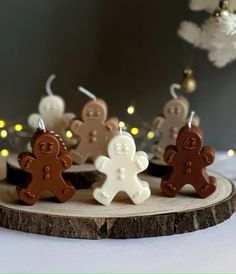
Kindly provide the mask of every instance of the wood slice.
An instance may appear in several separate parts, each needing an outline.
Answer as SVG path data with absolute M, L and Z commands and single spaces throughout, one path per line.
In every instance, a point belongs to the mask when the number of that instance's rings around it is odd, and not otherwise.
M 84 189 L 78 190 L 76 194 L 71 200 L 66 203 L 62 204 L 54 202 L 50 193 L 45 193 L 37 204 L 33 206 L 22 205 L 18 199 L 14 185 L 4 182 L 0 183 L 0 226 L 7 228 L 26 232 L 42 234 L 61 237 L 94 239 L 109 238 L 132 238 L 158 236 L 189 232 L 210 227 L 222 222 L 230 217 L 236 209 L 236 202 L 234 186 L 231 182 L 220 175 L 213 173 L 210 174 L 217 177 L 217 188 L 216 192 L 207 198 L 203 199 L 196 197 L 193 188 L 187 185 L 183 189 L 180 195 L 175 198 L 164 197 L 160 191 L 160 179 L 145 175 L 141 176 L 150 183 L 152 194 L 149 200 L 141 205 L 133 205 L 126 195 L 122 193 L 118 194 L 115 200 L 108 206 L 103 206 L 97 203 L 92 197 L 92 189 Z
M 90 188 L 93 183 L 99 181 L 104 178 L 104 175 L 99 172 L 96 170 L 94 165 L 87 163 L 89 164 L 79 165 L 73 165 L 67 170 L 63 173 L 63 178 L 70 181 L 74 186 L 77 189 Z M 7 180 L 9 183 L 16 184 L 25 184 L 29 180 L 31 175 L 28 173 L 20 169 L 19 163 L 18 163 L 16 154 L 13 154 L 8 157 L 7 164 Z
M 165 162 L 161 161 L 162 160 L 156 158 L 152 158 L 151 160 L 150 158 L 149 165 L 147 171 L 150 175 L 158 177 L 163 177 L 165 175 L 170 173 L 172 167 L 167 165 L 166 164 Z

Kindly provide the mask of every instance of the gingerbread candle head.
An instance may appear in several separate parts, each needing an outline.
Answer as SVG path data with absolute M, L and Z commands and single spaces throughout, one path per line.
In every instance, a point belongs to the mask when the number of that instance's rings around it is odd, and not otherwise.
M 208 176 L 205 170 L 207 166 L 213 163 L 215 156 L 215 149 L 212 147 L 203 147 L 203 133 L 198 127 L 186 125 L 179 132 L 177 139 L 177 146 L 171 145 L 166 147 L 164 155 L 164 159 L 168 165 L 170 165 L 173 167 L 171 173 L 163 178 L 161 184 L 161 189 L 166 195 L 171 197 L 175 197 L 182 187 L 186 184 L 191 184 L 195 189 L 198 194 L 201 198 L 205 198 L 212 194 L 216 189 L 215 178 L 211 176 Z
M 73 113 L 65 113 L 65 102 L 62 97 L 59 96 L 52 93 L 50 85 L 54 78 L 55 80 L 55 75 L 51 75 L 48 79 L 46 86 L 46 90 L 48 95 L 43 97 L 40 101 L 38 107 L 38 113 L 34 113 L 29 116 L 28 121 L 29 125 L 34 129 L 37 129 L 40 118 L 42 118 L 47 128 L 50 130 L 57 132 L 64 141 L 66 145 L 71 146 L 75 145 L 78 141 L 76 138 L 71 138 L 69 139 L 66 135 L 66 131 L 68 130 L 70 123 L 75 116 Z
M 37 129 L 37 130 L 32 138 L 32 153 L 26 152 L 20 154 L 18 159 L 21 169 L 32 174 L 31 179 L 26 186 L 21 186 L 17 188 L 17 191 L 20 199 L 26 204 L 33 205 L 38 199 L 43 191 L 49 190 L 57 197 L 60 202 L 64 202 L 71 198 L 75 194 L 75 189 L 70 182 L 66 182 L 62 177 L 62 172 L 70 167 L 72 163 L 71 158 L 64 144 L 58 135 L 53 132 L 46 130 L 44 126 Z M 41 125 L 44 125 L 41 119 L 40 121 Z
M 95 98 L 86 103 L 82 110 L 82 120 L 77 118 L 72 121 L 71 126 L 71 130 L 74 134 L 80 138 L 80 142 L 75 149 L 73 149 L 70 151 L 73 161 L 78 164 L 82 164 L 89 160 L 94 160 L 100 155 L 107 155 L 107 148 L 108 142 L 111 136 L 117 131 L 118 127 L 118 119 L 114 117 L 107 119 L 107 108 L 106 104 L 103 100 Z

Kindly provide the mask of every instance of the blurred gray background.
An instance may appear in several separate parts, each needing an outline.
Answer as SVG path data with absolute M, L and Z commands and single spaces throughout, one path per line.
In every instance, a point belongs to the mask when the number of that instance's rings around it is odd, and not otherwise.
M 163 104 L 170 98 L 169 89 L 170 84 L 180 80 L 183 68 L 187 65 L 191 65 L 198 81 L 198 89 L 193 95 L 187 95 L 192 107 L 201 117 L 201 126 L 205 132 L 205 142 L 220 149 L 236 148 L 236 126 L 235 122 L 236 112 L 235 103 L 236 99 L 235 82 L 236 62 L 222 69 L 217 69 L 208 61 L 206 52 L 195 49 L 177 37 L 176 32 L 180 22 L 187 19 L 200 22 L 208 16 L 205 12 L 199 13 L 190 11 L 186 0 L 171 1 L 147 0 L 0 0 L 0 82 L 1 86 L 0 113 L 1 118 L 8 120 L 25 122 L 29 114 L 37 111 L 38 102 L 45 93 L 45 82 L 51 73 L 56 73 L 57 77 L 52 86 L 53 92 L 64 97 L 67 105 L 67 111 L 73 111 L 79 116 L 82 105 L 87 101 L 86 97 L 77 91 L 77 86 L 81 85 L 95 92 L 97 96 L 106 100 L 109 106 L 109 113 L 117 116 L 121 119 L 126 119 L 126 109 L 130 102 L 135 101 L 139 117 L 147 121 L 152 121 L 154 116 L 162 112 Z

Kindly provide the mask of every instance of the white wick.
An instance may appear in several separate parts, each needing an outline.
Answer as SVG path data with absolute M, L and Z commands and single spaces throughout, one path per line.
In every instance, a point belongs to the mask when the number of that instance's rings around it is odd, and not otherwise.
M 96 100 L 96 98 L 95 94 L 94 94 L 88 90 L 81 86 L 79 86 L 78 89 L 80 91 L 86 95 L 94 100 Z
M 51 85 L 52 81 L 56 78 L 56 75 L 55 74 L 51 74 L 47 80 L 45 87 L 47 94 L 50 96 L 54 95 L 51 89 Z
M 181 89 L 181 85 L 177 83 L 173 83 L 170 87 L 170 92 L 173 98 L 175 99 L 179 98 L 178 97 L 176 93 L 176 89 L 180 90 Z
M 119 134 L 122 134 L 123 132 L 122 127 L 120 127 L 119 130 Z
M 188 127 L 191 128 L 192 122 L 195 112 L 196 111 L 191 111 L 191 113 L 188 123 Z
M 42 118 L 40 118 L 38 123 L 38 127 L 40 130 L 45 132 L 46 130 L 46 128 L 44 122 Z

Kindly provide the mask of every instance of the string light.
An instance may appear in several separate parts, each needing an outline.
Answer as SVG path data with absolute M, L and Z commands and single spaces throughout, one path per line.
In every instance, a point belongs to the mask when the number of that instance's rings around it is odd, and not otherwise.
M 9 151 L 7 149 L 3 149 L 1 150 L 1 154 L 3 157 L 7 157 L 9 155 Z
M 227 151 L 227 155 L 230 157 L 233 157 L 234 155 L 234 150 L 231 149 Z
M 119 128 L 125 128 L 126 125 L 125 124 L 123 121 L 119 121 Z
M 134 114 L 135 110 L 135 107 L 132 105 L 130 105 L 127 109 L 127 113 L 130 115 Z
M 137 135 L 138 134 L 140 130 L 138 128 L 134 127 L 133 128 L 132 127 L 130 131 L 132 135 Z
M 70 139 L 71 138 L 73 137 L 73 133 L 69 130 L 67 130 L 66 133 L 66 137 Z
M 1 138 L 6 138 L 8 134 L 9 133 L 5 130 L 2 130 L 0 133 Z
M 14 127 L 15 131 L 19 132 L 23 130 L 23 125 L 19 124 L 16 124 Z
M 155 134 L 154 131 L 149 131 L 147 134 L 147 138 L 150 139 L 154 138 Z
M 5 123 L 6 125 L 5 121 L 1 120 L 0 121 L 0 128 L 1 128 L 5 127 Z

